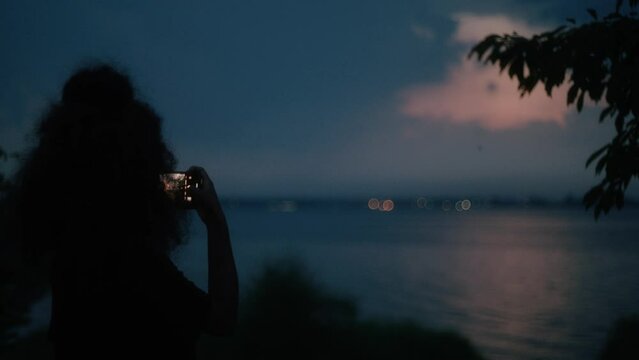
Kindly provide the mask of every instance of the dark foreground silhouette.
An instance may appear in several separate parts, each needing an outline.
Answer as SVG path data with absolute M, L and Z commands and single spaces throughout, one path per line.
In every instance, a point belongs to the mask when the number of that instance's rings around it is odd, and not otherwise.
M 253 283 L 243 298 L 240 308 L 240 319 L 235 336 L 226 338 L 206 336 L 200 338 L 198 348 L 198 359 L 329 359 L 333 358 L 360 359 L 483 359 L 467 340 L 453 332 L 428 330 L 410 322 L 393 322 L 381 320 L 359 320 L 357 314 L 357 308 L 354 301 L 330 294 L 313 282 L 303 266 L 293 261 L 285 260 L 266 266 Z M 12 345 L 11 351 L 3 355 L 3 359 L 51 358 L 51 348 L 43 334 L 36 334 Z

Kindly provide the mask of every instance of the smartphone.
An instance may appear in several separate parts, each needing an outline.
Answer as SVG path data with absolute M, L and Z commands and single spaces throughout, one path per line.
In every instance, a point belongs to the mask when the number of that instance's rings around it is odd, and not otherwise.
M 164 191 L 171 200 L 175 202 L 180 206 L 188 208 L 192 207 L 192 201 L 191 190 L 201 188 L 201 180 L 191 172 L 173 172 L 171 173 L 164 173 L 159 175 L 161 184 Z

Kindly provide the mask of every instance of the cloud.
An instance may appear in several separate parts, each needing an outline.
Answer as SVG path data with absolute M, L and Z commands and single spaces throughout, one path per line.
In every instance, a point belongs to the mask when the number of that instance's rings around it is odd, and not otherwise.
M 569 110 L 565 103 L 566 88 L 553 89 L 553 98 L 548 97 L 540 85 L 531 94 L 520 98 L 516 80 L 511 79 L 504 73 L 500 75 L 498 67 L 481 65 L 475 59 L 469 60 L 464 56 L 460 56 L 460 60 L 449 68 L 443 82 L 419 84 L 408 87 L 400 92 L 400 112 L 404 115 L 415 119 L 448 121 L 455 123 L 476 123 L 485 128 L 492 130 L 501 130 L 522 127 L 531 122 L 551 122 L 561 125 L 565 123 Z M 523 35 L 529 35 L 543 31 L 543 29 L 503 15 L 482 16 L 465 13 L 452 15 L 458 26 L 452 36 L 452 41 L 470 46 L 492 33 L 510 33 L 515 31 Z
M 433 30 L 429 28 L 422 25 L 413 24 L 412 26 L 411 24 L 411 31 L 418 37 L 425 40 L 433 40 L 435 37 Z
M 545 122 L 555 122 L 563 125 L 569 110 L 565 104 L 566 92 L 564 88 L 555 89 L 550 99 L 542 89 L 538 89 L 528 96 L 520 98 L 516 82 L 504 75 L 500 77 L 498 67 L 487 67 L 474 62 L 463 60 L 450 69 L 444 83 L 431 85 L 418 85 L 405 90 L 401 95 L 402 99 L 401 112 L 413 118 L 432 119 L 443 119 L 456 123 L 465 123 L 476 122 L 488 129 L 497 130 L 521 127 L 532 121 Z

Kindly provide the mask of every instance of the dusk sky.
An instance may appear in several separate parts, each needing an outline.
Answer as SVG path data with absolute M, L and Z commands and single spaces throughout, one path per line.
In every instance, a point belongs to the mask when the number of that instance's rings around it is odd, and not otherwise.
M 112 62 L 129 73 L 142 99 L 148 101 L 164 119 L 164 133 L 184 170 L 193 164 L 204 166 L 213 177 L 221 196 L 382 196 L 386 195 L 539 196 L 561 198 L 569 193 L 579 198 L 595 181 L 593 170 L 583 167 L 589 154 L 611 139 L 612 124 L 598 124 L 598 108 L 590 103 L 581 115 L 565 106 L 565 89 L 557 89 L 552 100 L 540 90 L 520 101 L 515 83 L 491 68 L 465 58 L 471 46 L 492 32 L 531 34 L 563 25 L 566 17 L 587 21 L 586 7 L 595 7 L 605 14 L 613 8 L 615 1 L 496 1 L 366 1 L 272 1 L 179 2 L 3 1 L 0 7 L 0 146 L 10 151 L 22 151 L 29 142 L 25 138 L 48 103 L 58 100 L 63 82 L 77 67 L 97 61 Z M 630 193 L 638 194 L 636 185 Z

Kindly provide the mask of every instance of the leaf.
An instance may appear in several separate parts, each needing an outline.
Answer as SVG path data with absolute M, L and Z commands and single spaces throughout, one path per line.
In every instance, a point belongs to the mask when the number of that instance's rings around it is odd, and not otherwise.
M 533 91 L 535 87 L 539 80 L 535 75 L 532 74 L 520 81 L 519 89 L 521 90 L 521 94 L 522 98 L 523 96 L 527 91 L 529 93 Z
M 517 76 L 517 78 L 521 83 L 521 79 L 523 79 L 524 73 L 524 61 L 522 57 L 516 57 L 511 64 L 508 73 L 510 78 L 513 78 L 513 76 Z
M 468 58 L 471 58 L 473 54 L 477 54 L 479 60 L 481 60 L 486 51 L 491 47 L 497 46 L 498 42 L 499 36 L 495 34 L 488 36 L 483 40 L 472 48 L 468 54 Z
M 588 8 L 587 11 L 591 16 L 594 20 L 598 20 L 597 14 L 596 10 L 592 9 L 593 8 Z
M 600 158 L 596 165 L 595 172 L 597 175 L 601 173 L 602 169 L 603 170 L 607 163 L 607 157 L 604 157 Z
M 599 121 L 602 122 L 606 116 L 608 116 L 613 110 L 614 109 L 613 106 L 609 106 L 602 110 L 602 111 L 599 118 Z
M 582 201 L 587 210 L 594 205 L 595 207 L 595 219 L 598 219 L 599 214 L 601 210 L 598 204 L 597 204 L 600 200 L 603 194 L 603 185 L 599 184 L 599 185 L 592 187 L 584 196 Z
M 624 205 L 624 195 L 623 191 L 617 191 L 615 198 L 615 204 L 617 208 L 618 209 L 622 209 Z
M 493 45 L 489 55 L 485 58 L 485 63 L 491 62 L 489 63 L 494 64 L 498 61 L 501 63 L 503 57 L 503 53 L 501 51 L 500 46 L 497 45 Z
M 578 112 L 582 112 L 581 111 L 583 107 L 584 98 L 585 94 L 585 91 L 582 91 L 577 101 L 576 107 Z
M 608 144 L 607 144 L 590 155 L 586 162 L 586 168 L 596 159 L 601 156 L 602 153 L 608 149 L 610 145 Z
M 544 83 L 544 88 L 548 96 L 551 97 L 552 93 L 553 82 L 546 80 L 545 85 Z
M 618 114 L 615 120 L 615 126 L 617 133 L 621 133 L 623 131 L 624 119 L 624 115 L 623 117 L 621 113 L 619 114 Z
M 573 84 L 570 88 L 567 94 L 567 105 L 569 105 L 573 103 L 578 93 L 579 88 L 578 87 L 576 84 Z

